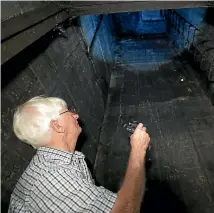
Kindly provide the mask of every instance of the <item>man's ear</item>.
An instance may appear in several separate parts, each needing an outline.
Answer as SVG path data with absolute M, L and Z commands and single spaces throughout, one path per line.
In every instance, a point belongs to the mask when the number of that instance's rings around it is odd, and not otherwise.
M 59 133 L 63 133 L 64 132 L 64 128 L 61 126 L 57 120 L 51 120 L 50 125 L 51 128 L 55 130 L 54 131 L 58 132 Z

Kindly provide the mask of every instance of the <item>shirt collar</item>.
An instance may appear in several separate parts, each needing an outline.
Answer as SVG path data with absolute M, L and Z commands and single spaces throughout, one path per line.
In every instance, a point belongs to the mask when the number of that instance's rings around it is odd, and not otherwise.
M 77 151 L 73 152 L 75 153 L 69 152 L 64 151 L 49 147 L 39 147 L 37 151 L 38 156 L 39 155 L 43 155 L 47 160 L 47 158 L 52 159 L 66 161 L 64 162 L 70 163 L 73 158 L 78 159 L 84 159 L 85 157 L 83 153 Z

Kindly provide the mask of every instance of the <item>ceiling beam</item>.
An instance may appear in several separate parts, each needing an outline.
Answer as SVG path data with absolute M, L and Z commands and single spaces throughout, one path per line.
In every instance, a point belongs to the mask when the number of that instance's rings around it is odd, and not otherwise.
M 214 6 L 214 2 L 208 1 L 122 1 L 124 2 L 118 1 L 112 2 L 106 1 L 96 1 L 92 2 L 88 1 L 81 1 L 77 2 L 69 1 L 67 2 L 54 2 L 57 4 L 62 7 L 69 7 L 71 14 L 76 16 L 79 15 L 100 14 L 116 13 L 123 12 L 128 12 L 137 11 L 148 10 L 169 9 L 189 8 L 202 7 L 212 7 Z
M 3 20 L 1 23 L 2 29 L 1 40 L 2 42 L 7 39 L 8 39 L 16 34 L 18 34 L 32 27 L 37 24 L 62 11 L 62 9 L 59 9 L 59 7 L 53 4 L 47 4 L 49 5 L 44 5 L 44 7 L 39 8 L 35 10 L 27 12 L 24 13 L 6 20 Z
M 62 10 L 57 13 L 54 13 L 53 15 L 46 17 L 48 18 L 43 19 L 32 26 L 29 27 L 24 29 L 24 30 L 12 35 L 12 36 L 3 41 L 1 46 L 2 56 L 1 64 L 3 64 L 30 45 L 34 43 L 37 40 L 50 31 L 54 29 L 60 24 L 66 20 L 70 17 L 68 13 L 67 12 Z M 17 25 L 22 28 L 23 27 L 28 24 L 27 20 L 24 25 L 19 22 L 23 19 L 17 19 L 20 21 L 15 21 L 11 23 L 10 27 L 16 29 L 16 28 L 15 24 L 19 24 L 21 25 Z M 8 35 L 13 32 L 8 30 L 6 35 Z

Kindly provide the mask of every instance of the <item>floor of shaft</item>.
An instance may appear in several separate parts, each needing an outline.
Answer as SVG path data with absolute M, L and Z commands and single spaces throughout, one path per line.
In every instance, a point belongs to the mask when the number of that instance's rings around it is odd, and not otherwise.
M 214 212 L 214 121 L 214 110 L 193 69 L 188 63 L 175 56 L 166 39 L 145 41 L 129 39 L 121 41 L 117 50 L 117 62 L 112 74 L 107 107 L 102 130 L 97 155 L 95 167 L 95 175 L 98 182 L 107 188 L 115 192 L 119 190 L 126 170 L 130 149 L 129 139 L 126 131 L 123 127 L 123 124 L 131 120 L 135 120 L 143 123 L 147 128 L 151 138 L 151 144 L 152 148 L 150 152 L 151 163 L 147 168 L 147 187 L 144 201 L 142 205 L 142 212 L 151 212 L 155 211 L 166 212 L 188 212 L 201 213 Z

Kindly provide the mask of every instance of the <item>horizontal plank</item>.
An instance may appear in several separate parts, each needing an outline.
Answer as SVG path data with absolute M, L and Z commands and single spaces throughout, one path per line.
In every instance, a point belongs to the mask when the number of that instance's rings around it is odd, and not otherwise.
M 127 1 L 121 2 L 111 2 L 105 1 L 101 2 L 83 2 L 85 1 L 74 2 L 70 1 L 72 2 L 56 3 L 58 4 L 62 7 L 69 7 L 73 15 L 79 15 L 100 14 L 106 14 L 110 13 L 127 12 L 136 11 L 147 10 L 168 9 L 188 8 L 201 7 L 209 7 L 214 6 L 214 2 L 206 1 L 135 1 L 131 2 Z
M 40 8 L 48 4 L 49 4 L 49 2 L 41 1 L 1 1 L 1 21 L 5 21 L 6 20 L 22 14 L 26 12 L 32 11 Z
M 1 24 L 2 28 L 2 32 L 1 39 L 2 40 L 8 39 L 7 38 L 19 33 L 22 31 L 26 30 L 27 28 L 31 27 L 39 22 L 40 22 L 55 14 L 61 10 L 62 11 L 57 5 L 53 4 L 48 4 L 43 7 L 32 11 L 26 12 L 24 13 L 4 21 L 3 20 Z
M 1 64 L 3 64 L 9 60 L 11 58 L 30 45 L 48 32 L 56 27 L 56 25 L 64 21 L 69 18 L 69 14 L 65 11 L 63 11 L 47 19 L 36 25 L 9 39 L 2 43 L 1 47 L 2 55 L 2 59 Z

